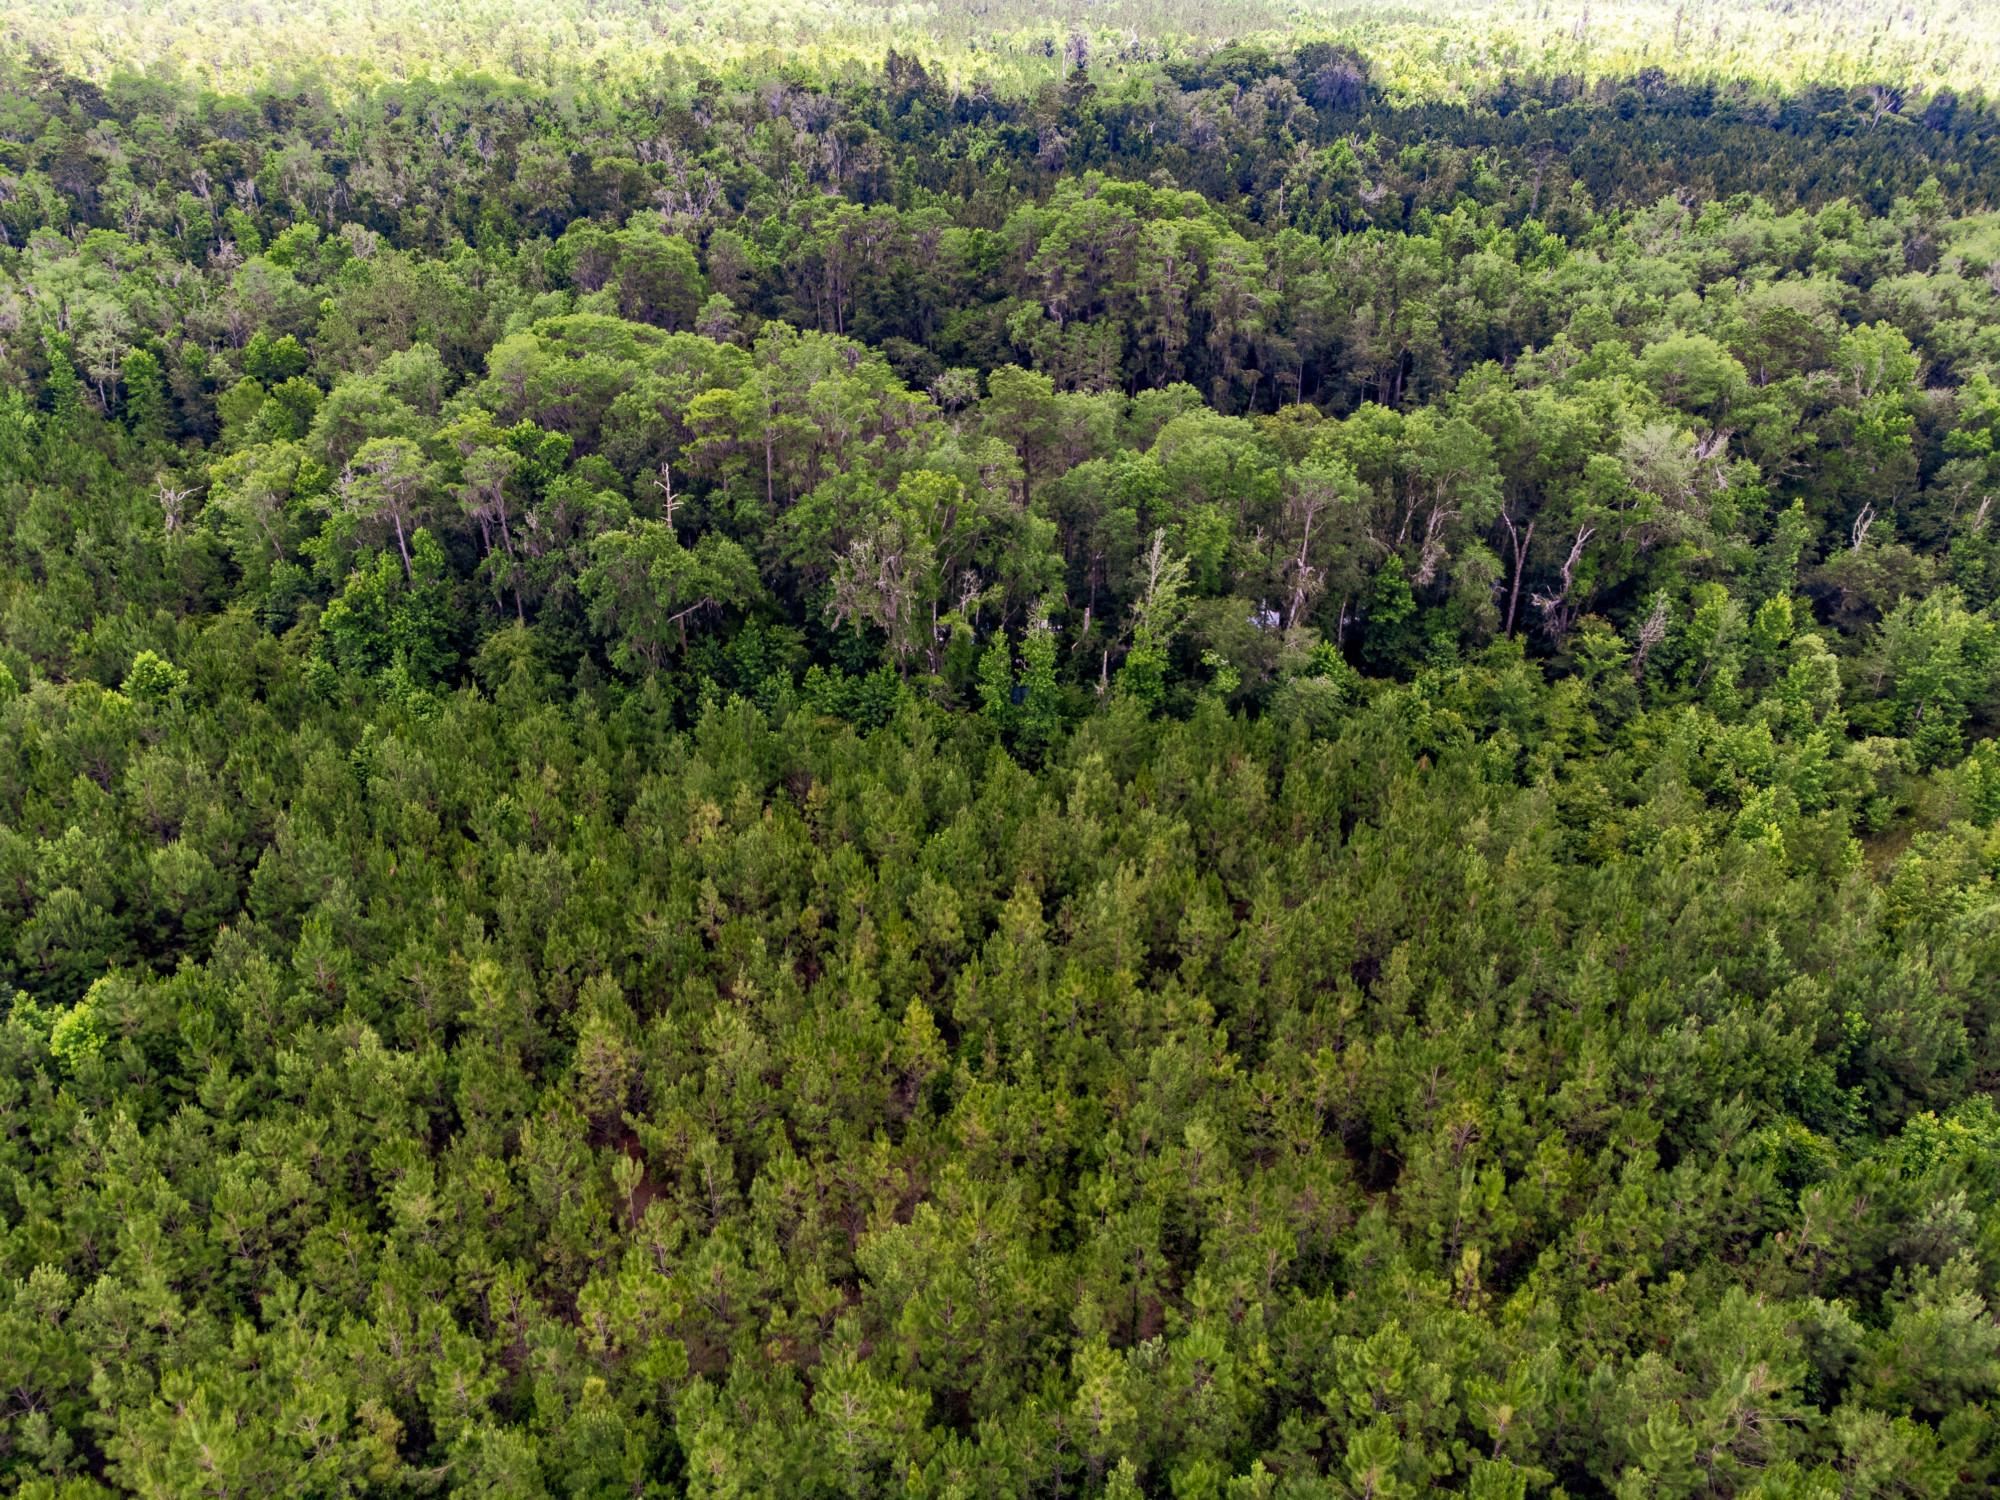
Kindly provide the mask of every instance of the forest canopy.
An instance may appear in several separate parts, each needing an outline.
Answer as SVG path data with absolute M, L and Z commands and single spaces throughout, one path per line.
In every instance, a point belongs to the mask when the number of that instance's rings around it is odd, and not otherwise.
M 664 4 L 643 0 L 463 0 L 446 8 L 416 0 L 17 0 L 0 20 L 0 36 L 89 76 L 165 70 L 220 89 L 298 78 L 343 91 L 390 81 L 478 72 L 545 83 L 571 78 L 643 80 L 656 72 L 738 70 L 745 78 L 866 75 L 890 49 L 915 50 L 954 88 L 1019 93 L 1064 76 L 1083 53 L 1098 75 L 1148 76 L 1157 65 L 1246 44 L 1278 51 L 1327 42 L 1365 51 L 1377 75 L 1400 100 L 1473 96 L 1513 75 L 1572 76 L 1590 84 L 1660 69 L 1682 76 L 1780 85 L 1888 86 L 1913 91 L 1986 89 L 2000 66 L 2000 28 L 1983 0 L 1449 0 L 1076 0 L 1054 5 L 1027 0 L 738 0 Z
M 1974 4 L 1544 5 L 990 7 L 27 3 L 0 26 L 0 1487 L 25 1497 L 496 1496 L 1945 1497 L 2000 1488 L 2000 166 L 1993 22 Z

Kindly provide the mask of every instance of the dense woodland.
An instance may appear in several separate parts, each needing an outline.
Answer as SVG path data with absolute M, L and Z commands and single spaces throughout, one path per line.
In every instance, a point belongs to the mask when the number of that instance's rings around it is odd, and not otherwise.
M 0 1488 L 28 1497 L 535 1496 L 1892 1497 L 1992 1494 L 2000 1472 L 2000 109 L 1947 87 L 1487 70 L 1424 97 L 1345 40 L 1174 49 L 1104 65 L 1080 32 L 1038 81 L 966 85 L 908 40 L 867 66 L 663 64 L 641 75 L 275 78 L 234 92 L 17 49 L 0 74 L 0 997 Z

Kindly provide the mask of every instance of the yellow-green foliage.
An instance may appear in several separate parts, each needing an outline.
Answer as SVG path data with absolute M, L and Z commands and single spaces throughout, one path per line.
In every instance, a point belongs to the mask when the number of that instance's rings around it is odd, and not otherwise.
M 1080 53 L 1099 69 L 1119 70 L 1231 44 L 1287 45 L 1320 38 L 1365 48 L 1398 98 L 1449 97 L 1504 73 L 1569 73 L 1591 80 L 1655 67 L 1680 76 L 1750 79 L 1775 85 L 1880 83 L 1903 89 L 1981 89 L 2000 67 L 2000 26 L 1993 7 L 1970 0 L 1418 0 L 1398 5 L 1260 0 L 1117 0 L 1093 5 L 870 3 L 865 0 L 765 0 L 669 6 L 634 0 L 475 0 L 449 5 L 433 0 L 17 0 L 0 25 L 0 37 L 92 75 L 163 68 L 219 89 L 331 67 L 344 85 L 476 71 L 523 79 L 642 77 L 682 71 L 815 69 L 830 72 L 877 63 L 890 48 L 922 56 L 953 84 L 1019 92 L 1061 74 Z

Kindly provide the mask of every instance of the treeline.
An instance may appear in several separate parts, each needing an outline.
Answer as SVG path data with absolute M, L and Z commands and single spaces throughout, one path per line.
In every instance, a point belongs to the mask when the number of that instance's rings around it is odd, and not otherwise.
M 977 0 L 968 6 L 889 7 L 867 0 L 739 0 L 727 16 L 630 0 L 554 0 L 532 7 L 491 0 L 444 12 L 417 0 L 155 0 L 142 7 L 111 0 L 17 0 L 0 22 L 6 47 L 102 79 L 126 68 L 232 88 L 303 76 L 347 92 L 386 82 L 473 72 L 558 90 L 580 77 L 633 85 L 662 68 L 729 69 L 751 78 L 851 77 L 875 69 L 887 50 L 915 51 L 954 85 L 1020 97 L 1086 63 L 1097 73 L 1122 78 L 1248 46 L 1284 52 L 1326 42 L 1366 52 L 1385 90 L 1399 101 L 1478 98 L 1511 76 L 1574 77 L 1592 84 L 1658 69 L 1690 80 L 1751 81 L 1773 88 L 1886 84 L 1919 91 L 1988 87 L 2000 57 L 2000 31 L 1983 0 L 1408 0 L 1390 7 L 1361 0 L 1069 0 Z
M 1812 208 L 1844 196 L 1877 213 L 1935 176 L 1951 207 L 1988 206 L 2000 120 L 1983 96 L 1912 92 L 1895 81 L 1783 92 L 1764 85 L 1694 80 L 1654 69 L 1626 78 L 1502 76 L 1459 102 L 1392 102 L 1352 48 L 1317 42 L 1286 52 L 1238 45 L 1179 62 L 1094 76 L 1081 68 L 1024 96 L 946 83 L 915 57 L 889 52 L 885 67 L 834 80 L 805 69 L 775 77 L 711 71 L 677 58 L 642 84 L 575 77 L 552 89 L 474 76 L 390 83 L 338 97 L 311 80 L 269 83 L 249 94 L 221 94 L 160 76 L 119 73 L 98 81 L 9 58 L 0 227 L 16 245 L 37 227 L 98 227 L 172 235 L 190 248 L 233 236 L 232 208 L 268 235 L 292 221 L 357 222 L 411 250 L 517 242 L 591 216 L 614 224 L 633 210 L 657 208 L 689 230 L 760 224 L 820 195 L 906 211 L 939 206 L 960 221 L 990 227 L 1025 198 L 1044 198 L 1057 182 L 1093 171 L 1198 192 L 1238 222 L 1319 233 L 1377 226 L 1401 231 L 1469 197 L 1518 224 L 1583 209 L 1643 207 L 1672 194 L 1693 202 L 1749 192 Z

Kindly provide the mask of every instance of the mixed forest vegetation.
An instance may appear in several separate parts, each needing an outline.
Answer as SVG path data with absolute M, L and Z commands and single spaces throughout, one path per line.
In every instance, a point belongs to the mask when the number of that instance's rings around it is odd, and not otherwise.
M 1306 26 L 1253 8 L 1124 7 L 1080 29 L 996 3 L 988 25 L 886 10 L 227 9 L 33 3 L 6 20 L 0 138 L 0 1489 L 27 1497 L 538 1496 L 1895 1497 L 1993 1493 L 2000 1462 L 2000 111 L 1975 85 L 1995 45 L 1976 5 L 1413 10 Z

